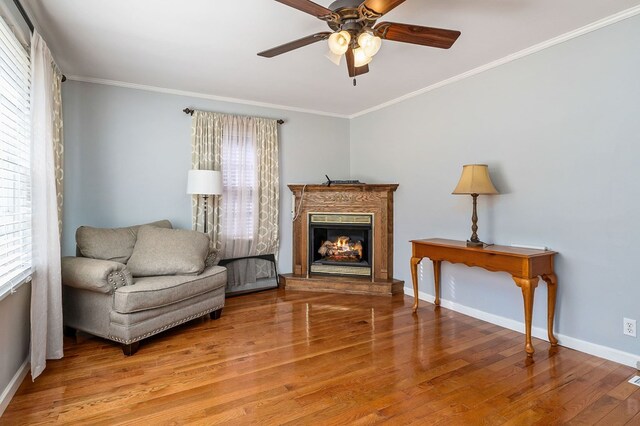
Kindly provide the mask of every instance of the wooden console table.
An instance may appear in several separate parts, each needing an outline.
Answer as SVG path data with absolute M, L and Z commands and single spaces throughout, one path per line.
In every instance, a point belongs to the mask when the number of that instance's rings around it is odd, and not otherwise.
M 418 286 L 417 267 L 421 260 L 426 257 L 432 260 L 434 268 L 435 300 L 435 305 L 440 305 L 440 280 L 441 262 L 462 263 L 468 266 L 477 266 L 492 271 L 498 271 L 510 273 L 517 286 L 521 288 L 524 301 L 525 331 L 525 350 L 528 356 L 533 356 L 534 350 L 531 339 L 531 333 L 534 292 L 540 277 L 546 282 L 548 287 L 547 310 L 547 319 L 548 337 L 552 347 L 559 343 L 553 334 L 553 325 L 557 287 L 557 278 L 554 272 L 554 256 L 556 252 L 552 251 L 517 248 L 505 246 L 467 247 L 466 242 L 443 239 L 412 240 L 412 249 L 411 270 L 413 283 L 414 299 L 413 311 L 416 312 L 418 307 Z

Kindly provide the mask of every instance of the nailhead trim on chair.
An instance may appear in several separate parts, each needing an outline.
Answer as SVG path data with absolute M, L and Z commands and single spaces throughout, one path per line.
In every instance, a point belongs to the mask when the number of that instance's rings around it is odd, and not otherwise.
M 144 339 L 153 335 L 161 332 L 173 327 L 189 321 L 193 319 L 197 318 L 224 307 L 224 305 L 220 305 L 218 306 L 192 315 L 183 319 L 164 326 L 160 328 L 154 330 L 136 338 L 127 340 L 121 339 L 117 337 L 109 335 L 108 339 L 119 342 L 125 344 L 130 344 Z
M 108 282 L 112 285 L 114 292 L 117 288 L 122 287 L 127 285 L 127 283 L 124 274 L 120 271 L 114 271 L 110 273 L 109 274 L 107 278 Z

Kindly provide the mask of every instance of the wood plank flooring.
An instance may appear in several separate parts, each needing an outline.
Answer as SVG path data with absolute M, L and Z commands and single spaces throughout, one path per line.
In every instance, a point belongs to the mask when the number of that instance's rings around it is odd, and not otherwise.
M 1 425 L 39 424 L 144 425 L 157 424 L 255 424 L 342 425 L 347 424 L 520 425 L 589 424 L 608 425 L 640 425 L 640 388 L 626 382 L 637 370 L 562 347 L 551 348 L 547 342 L 533 339 L 537 351 L 532 362 L 524 356 L 523 335 L 423 302 L 416 316 L 411 313 L 412 298 L 400 295 L 385 297 L 285 291 L 281 289 L 228 299 L 222 316 L 218 321 L 199 319 L 144 341 L 136 355 L 125 358 L 117 345 L 82 333 L 76 341 L 65 337 L 65 358 L 48 362 L 47 369 L 35 383 L 25 379 L 0 421 Z

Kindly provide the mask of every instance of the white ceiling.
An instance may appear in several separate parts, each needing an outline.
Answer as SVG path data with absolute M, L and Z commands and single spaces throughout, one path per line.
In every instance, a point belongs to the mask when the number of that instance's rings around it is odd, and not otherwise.
M 328 31 L 326 24 L 312 16 L 270 0 L 22 0 L 25 6 L 37 22 L 62 71 L 73 79 L 100 79 L 184 91 L 344 116 L 350 116 L 479 67 L 633 7 L 640 5 L 639 0 L 408 0 L 384 16 L 381 20 L 458 30 L 463 33 L 451 49 L 445 50 L 386 41 L 370 65 L 370 72 L 357 78 L 357 87 L 353 87 L 343 62 L 339 68 L 325 58 L 326 42 L 321 42 L 269 59 L 257 56 L 257 52 L 321 31 Z M 318 0 L 319 5 L 328 6 L 333 0 Z

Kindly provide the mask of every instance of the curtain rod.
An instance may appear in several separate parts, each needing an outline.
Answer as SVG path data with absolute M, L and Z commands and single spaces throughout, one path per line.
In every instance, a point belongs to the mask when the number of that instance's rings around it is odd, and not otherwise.
M 193 114 L 195 111 L 196 110 L 186 107 L 188 108 L 183 109 L 182 111 L 186 114 L 193 116 Z M 282 119 L 278 119 L 277 122 L 279 124 L 283 124 L 286 122 Z
M 20 2 L 20 0 L 12 0 L 23 18 L 29 29 L 32 34 L 34 31 L 34 26 L 26 11 L 23 7 Z M 63 74 L 60 81 L 64 82 L 67 80 L 66 76 Z

